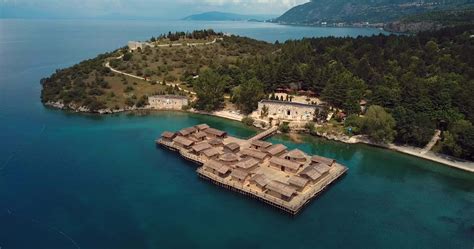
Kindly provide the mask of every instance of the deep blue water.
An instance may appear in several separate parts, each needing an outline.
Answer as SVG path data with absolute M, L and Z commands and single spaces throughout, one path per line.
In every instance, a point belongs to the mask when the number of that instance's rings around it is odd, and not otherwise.
M 196 166 L 165 150 L 155 147 L 153 140 L 164 130 L 174 130 L 191 125 L 205 122 L 241 137 L 251 136 L 254 132 L 238 123 L 212 117 L 164 112 L 146 116 L 128 115 L 100 116 L 68 113 L 43 107 L 39 101 L 40 79 L 49 75 L 57 68 L 69 66 L 82 60 L 124 45 L 129 40 L 142 40 L 167 31 L 210 28 L 270 41 L 308 36 L 347 35 L 369 35 L 379 30 L 295 27 L 260 23 L 204 22 L 98 21 L 0 20 L 0 248 L 277 248 L 474 248 L 474 176 L 445 166 L 389 151 L 362 145 L 349 145 L 308 137 L 298 144 L 283 136 L 271 137 L 272 142 L 283 142 L 290 147 L 335 158 L 349 167 L 349 173 L 295 217 L 290 217 L 258 202 L 224 190 L 199 179 L 194 171 Z

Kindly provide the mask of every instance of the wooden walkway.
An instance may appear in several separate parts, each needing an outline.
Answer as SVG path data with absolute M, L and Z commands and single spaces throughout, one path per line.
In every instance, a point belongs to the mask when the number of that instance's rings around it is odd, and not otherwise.
M 252 137 L 247 141 L 262 140 L 274 134 L 278 131 L 278 127 L 276 126 L 274 126 L 258 134 L 253 137 Z

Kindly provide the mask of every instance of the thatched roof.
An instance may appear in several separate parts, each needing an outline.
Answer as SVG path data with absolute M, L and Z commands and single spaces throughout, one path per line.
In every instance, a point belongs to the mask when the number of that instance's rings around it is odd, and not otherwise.
M 225 148 L 227 148 L 232 151 L 240 149 L 240 145 L 234 142 L 230 142 L 232 143 L 225 144 L 224 147 Z
M 325 164 L 329 166 L 333 166 L 332 165 L 335 161 L 336 160 L 332 159 L 316 155 L 314 155 L 311 159 L 312 162 L 315 163 L 321 163 Z
M 237 167 L 243 169 L 247 169 L 251 168 L 255 166 L 260 162 L 253 158 L 250 158 L 250 159 L 242 161 L 241 161 L 235 165 Z
M 251 157 L 255 158 L 259 160 L 263 160 L 267 155 L 264 153 L 256 150 L 250 149 L 245 149 L 240 152 L 242 155 Z
M 305 187 L 308 182 L 308 179 L 298 176 L 294 175 L 289 178 L 288 183 L 290 183 L 290 184 L 298 187 L 301 188 Z
M 316 163 L 318 164 L 314 164 L 313 166 L 318 172 L 322 174 L 326 173 L 330 170 L 330 166 L 327 165 L 323 163 Z
M 222 139 L 216 138 L 209 140 L 208 143 L 214 146 L 222 145 L 223 143 Z
M 176 135 L 175 133 L 167 131 L 164 131 L 161 135 L 162 138 L 173 139 Z
M 210 148 L 205 150 L 202 152 L 205 156 L 209 157 L 212 157 L 219 154 L 219 151 L 215 148 Z
M 222 155 L 219 158 L 219 160 L 226 162 L 235 162 L 239 160 L 239 158 L 236 154 L 232 153 L 226 153 Z
M 204 130 L 206 133 L 211 134 L 215 136 L 223 136 L 227 134 L 225 131 L 223 131 L 216 129 L 212 128 L 208 128 Z
M 193 146 L 192 145 L 192 150 L 196 152 L 200 152 L 208 149 L 212 147 L 209 143 L 205 142 L 200 142 L 202 143 L 196 144 Z
M 276 165 L 291 169 L 296 170 L 298 170 L 300 166 L 300 164 L 288 160 L 281 158 L 277 157 L 273 157 L 270 159 L 270 163 L 276 164 Z
M 177 143 L 181 144 L 185 146 L 190 146 L 195 143 L 194 142 L 194 141 L 188 139 L 182 136 L 178 136 L 174 138 L 173 141 Z
M 197 131 L 196 128 L 192 127 L 188 127 L 188 128 L 181 129 L 178 133 L 183 136 L 188 136 L 188 135 Z
M 213 160 L 211 160 L 203 165 L 206 167 L 214 170 L 218 172 L 218 173 L 225 174 L 229 172 L 230 170 L 230 168 L 229 167 L 218 162 Z
M 199 139 L 204 138 L 208 135 L 204 132 L 200 131 L 201 132 L 198 132 L 192 135 L 195 137 Z
M 210 128 L 209 125 L 205 124 L 198 124 L 200 125 L 196 125 L 195 128 L 201 131 L 206 129 Z
M 321 177 L 321 173 L 317 170 L 315 168 L 313 165 L 311 165 L 305 168 L 301 171 L 300 176 L 302 176 L 308 178 L 312 180 L 316 180 L 320 178 Z
M 258 185 L 261 187 L 265 187 L 270 181 L 264 174 L 258 174 L 254 176 L 251 179 L 251 181 L 253 181 Z
M 298 149 L 295 149 L 288 152 L 286 156 L 290 157 L 288 158 L 297 159 L 304 159 L 306 158 L 306 154 L 302 151 Z
M 251 143 L 251 145 L 259 147 L 265 149 L 273 145 L 272 144 L 272 143 L 260 140 L 253 140 Z
M 267 183 L 266 188 L 273 191 L 278 193 L 286 197 L 292 197 L 293 194 L 295 194 L 295 190 L 293 188 L 286 184 L 274 180 Z
M 279 154 L 287 149 L 287 147 L 285 145 L 281 144 L 277 144 L 273 145 L 266 150 L 266 152 L 273 156 Z
M 234 169 L 231 174 L 231 176 L 236 178 L 242 181 L 246 179 L 249 175 L 249 173 L 245 171 L 237 169 Z

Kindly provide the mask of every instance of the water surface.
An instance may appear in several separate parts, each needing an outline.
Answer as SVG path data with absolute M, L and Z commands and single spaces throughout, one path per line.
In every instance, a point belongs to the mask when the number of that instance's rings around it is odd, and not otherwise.
M 163 130 L 174 130 L 200 123 L 206 123 L 240 137 L 248 137 L 256 132 L 238 123 L 213 117 L 178 113 L 162 112 L 144 116 L 123 114 L 107 116 L 68 113 L 43 107 L 39 100 L 39 79 L 52 73 L 56 68 L 68 66 L 95 55 L 121 46 L 129 40 L 137 40 L 168 31 L 211 27 L 220 30 L 270 41 L 316 35 L 370 35 L 379 31 L 366 29 L 329 29 L 282 26 L 271 24 L 223 22 L 215 23 L 116 21 L 0 20 L 0 248 L 374 248 L 472 248 L 474 244 L 474 176 L 442 165 L 401 154 L 363 145 L 349 145 L 308 137 L 296 144 L 283 135 L 269 139 L 307 152 L 335 158 L 349 167 L 348 174 L 294 218 L 258 202 L 224 190 L 198 178 L 195 172 L 196 166 L 178 157 L 173 153 L 156 147 L 153 141 Z

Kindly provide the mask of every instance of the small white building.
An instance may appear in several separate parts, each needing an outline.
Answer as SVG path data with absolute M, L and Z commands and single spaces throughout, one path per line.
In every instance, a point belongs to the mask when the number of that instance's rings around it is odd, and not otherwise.
M 188 99 L 186 96 L 174 95 L 156 95 L 154 96 L 150 96 L 148 99 L 149 104 L 151 108 L 161 110 L 182 110 L 183 107 L 188 105 L 189 104 Z
M 258 103 L 258 108 L 257 112 L 260 116 L 264 108 L 267 108 L 268 118 L 292 121 L 312 121 L 316 112 L 320 107 L 316 105 L 305 104 L 293 102 L 272 100 L 263 100 Z
M 143 49 L 148 46 L 151 47 L 153 47 L 153 45 L 149 43 L 145 42 L 133 41 L 129 41 L 128 44 L 127 43 L 129 49 L 133 51 L 134 50 L 139 49 L 137 48 Z

